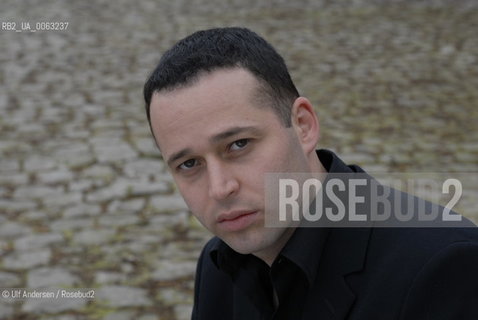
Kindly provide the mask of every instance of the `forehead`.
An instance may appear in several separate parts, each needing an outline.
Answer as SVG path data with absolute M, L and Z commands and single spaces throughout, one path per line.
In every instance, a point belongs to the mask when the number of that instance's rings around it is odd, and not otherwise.
M 187 144 L 194 140 L 197 143 L 219 132 L 235 126 L 249 126 L 257 124 L 268 116 L 276 117 L 271 108 L 263 107 L 257 98 L 261 87 L 260 83 L 250 72 L 240 68 L 234 69 L 223 69 L 202 75 L 190 85 L 165 92 L 158 92 L 153 95 L 150 109 L 153 132 L 162 151 L 168 153 L 169 149 L 178 144 Z
M 216 115 L 219 114 L 225 117 L 239 116 L 240 111 L 245 111 L 248 107 L 260 105 L 258 97 L 261 85 L 257 79 L 248 71 L 242 68 L 235 68 L 233 69 L 222 69 L 201 75 L 198 79 L 185 87 L 181 87 L 168 91 L 154 92 L 150 106 L 151 122 L 154 130 L 158 129 L 163 132 L 163 127 L 171 127 L 171 121 L 176 122 L 183 119 L 188 115 L 191 121 L 196 122 L 202 120 L 209 125 L 212 123 L 207 118 L 197 117 L 202 114 Z

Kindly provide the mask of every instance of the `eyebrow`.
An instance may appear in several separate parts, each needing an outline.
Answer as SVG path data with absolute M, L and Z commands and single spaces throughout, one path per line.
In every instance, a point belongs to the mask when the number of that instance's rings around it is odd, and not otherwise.
M 167 161 L 168 166 L 171 167 L 172 163 L 181 158 L 187 155 L 188 154 L 192 153 L 192 150 L 189 148 L 185 148 L 178 152 L 172 154 L 170 158 Z
M 236 126 L 238 127 L 234 127 L 230 128 L 223 132 L 217 134 L 213 136 L 209 139 L 211 143 L 217 143 L 221 141 L 229 138 L 238 134 L 245 132 L 251 132 L 257 134 L 261 131 L 257 128 L 253 126 L 248 126 L 242 127 Z
M 226 139 L 244 132 L 250 132 L 255 134 L 259 134 L 260 130 L 254 126 L 250 126 L 240 127 L 239 126 L 230 128 L 223 132 L 217 134 L 213 136 L 209 139 L 210 143 L 216 144 Z M 168 166 L 171 166 L 172 163 L 185 156 L 193 152 L 191 148 L 186 148 L 172 154 L 170 158 L 167 161 Z

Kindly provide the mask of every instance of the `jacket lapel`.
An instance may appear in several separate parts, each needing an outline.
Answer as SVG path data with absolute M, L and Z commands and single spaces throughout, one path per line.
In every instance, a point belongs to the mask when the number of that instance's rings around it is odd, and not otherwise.
M 310 301 L 305 304 L 304 319 L 311 319 L 312 317 L 323 320 L 339 320 L 346 319 L 355 300 L 355 295 L 349 286 L 347 280 L 347 275 L 358 272 L 362 270 L 365 262 L 365 257 L 371 228 L 336 228 L 330 230 L 330 234 L 324 251 L 322 255 L 319 270 L 314 288 L 309 297 Z
M 316 288 L 308 297 L 313 300 L 306 303 L 306 310 L 304 310 L 304 319 L 310 319 L 315 318 L 323 320 L 331 319 L 338 320 L 346 319 L 355 300 L 355 295 L 347 281 L 347 275 L 359 272 L 363 269 L 371 230 L 370 228 L 330 228 L 327 242 L 321 256 L 320 264 L 314 288 Z M 339 173 L 364 172 L 360 167 L 354 166 L 348 166 L 333 153 L 327 150 L 318 150 L 317 154 L 327 171 L 331 173 Z

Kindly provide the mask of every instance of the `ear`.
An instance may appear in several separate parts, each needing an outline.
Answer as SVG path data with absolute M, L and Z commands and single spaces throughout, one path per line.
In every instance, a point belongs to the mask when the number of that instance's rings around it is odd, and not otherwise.
M 304 97 L 298 97 L 295 101 L 292 107 L 291 114 L 292 125 L 295 130 L 299 140 L 305 153 L 305 154 L 309 155 L 311 152 L 315 152 L 316 147 L 319 140 L 320 130 L 318 118 L 314 110 L 312 105 L 308 99 Z

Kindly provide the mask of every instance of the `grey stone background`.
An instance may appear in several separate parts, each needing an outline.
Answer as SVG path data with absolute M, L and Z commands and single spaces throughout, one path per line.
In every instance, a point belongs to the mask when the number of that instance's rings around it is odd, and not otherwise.
M 29 300 L 13 302 L 0 298 L 0 319 L 104 319 L 177 320 L 188 319 L 191 311 L 194 267 L 199 251 L 209 236 L 190 215 L 177 192 L 153 143 L 143 110 L 142 85 L 163 51 L 179 39 L 198 29 L 230 25 L 248 26 L 267 38 L 286 59 L 299 90 L 317 106 L 322 132 L 321 146 L 336 150 L 346 161 L 356 163 L 371 171 L 445 171 L 478 172 L 478 36 L 478 8 L 476 1 L 366 1 L 267 1 L 263 0 L 209 1 L 102 0 L 82 1 L 24 1 L 2 0 L 0 4 L 0 22 L 68 21 L 67 31 L 17 32 L 2 30 L 0 36 L 0 287 L 35 288 L 94 288 L 97 296 L 92 300 L 75 299 L 64 302 Z M 476 190 L 468 191 L 463 213 L 477 221 Z

